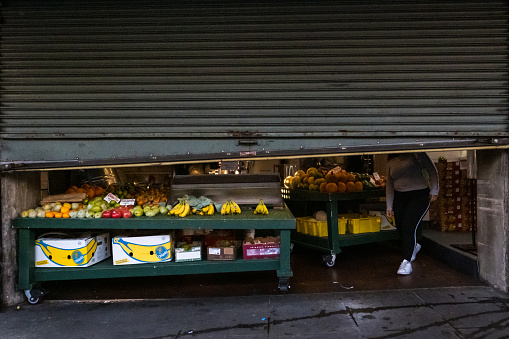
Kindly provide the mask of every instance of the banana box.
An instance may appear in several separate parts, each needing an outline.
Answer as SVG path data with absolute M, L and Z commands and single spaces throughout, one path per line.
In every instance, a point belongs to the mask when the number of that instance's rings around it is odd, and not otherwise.
M 113 265 L 119 265 L 151 263 L 172 261 L 173 257 L 173 236 L 169 234 L 163 235 L 155 235 L 131 237 L 132 236 L 117 236 L 112 239 Z
M 39 238 L 35 242 L 35 267 L 87 267 L 95 264 L 111 256 L 110 235 L 106 233 L 94 236 L 89 233 L 76 236 L 68 235 L 48 236 Z

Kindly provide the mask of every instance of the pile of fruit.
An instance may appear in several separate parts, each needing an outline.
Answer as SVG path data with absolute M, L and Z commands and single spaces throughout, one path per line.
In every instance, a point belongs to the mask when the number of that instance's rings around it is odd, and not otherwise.
M 78 193 L 84 193 L 86 194 L 88 199 L 92 199 L 96 197 L 104 196 L 107 192 L 111 192 L 110 190 L 106 189 L 106 190 L 103 188 L 99 186 L 93 186 L 86 183 L 85 183 L 80 187 L 75 186 L 71 186 L 67 189 L 65 193 L 67 194 Z
M 143 206 L 125 205 L 121 205 L 115 200 L 108 201 L 100 196 L 92 199 L 85 198 L 82 203 L 56 202 L 32 209 L 21 212 L 21 217 L 26 218 L 76 218 L 81 219 L 90 218 L 125 218 L 145 216 L 151 217 L 160 214 L 167 214 L 169 210 L 164 206 L 158 206 L 147 205 Z
M 222 215 L 231 214 L 239 214 L 241 213 L 241 209 L 238 204 L 231 199 L 229 199 L 222 205 L 221 209 L 221 213 Z
M 258 204 L 254 211 L 254 214 L 269 214 L 267 206 L 264 203 L 263 199 L 260 199 Z
M 120 187 L 111 186 L 106 189 L 95 192 L 101 195 L 92 198 L 92 192 L 79 203 L 75 202 L 56 202 L 45 204 L 41 207 L 27 210 L 21 213 L 21 217 L 26 218 L 77 218 L 81 219 L 90 218 L 125 218 L 146 216 L 151 217 L 162 215 L 185 217 L 192 214 L 203 215 L 213 215 L 216 211 L 215 203 L 206 197 L 199 198 L 184 196 L 174 206 L 166 205 L 166 191 L 157 189 L 149 190 L 126 186 Z M 241 214 L 241 206 L 231 199 L 227 199 L 218 210 L 223 215 Z M 269 214 L 268 210 L 261 198 L 253 214 Z M 81 188 L 77 192 L 71 186 L 68 193 L 82 193 Z M 92 186 L 87 189 L 93 190 Z
M 360 173 L 348 172 L 338 167 L 337 167 L 326 172 L 322 172 L 311 166 L 307 171 L 299 170 L 292 176 L 285 177 L 284 186 L 290 189 L 300 189 L 312 191 L 317 191 L 326 193 L 347 192 L 356 192 L 365 190 L 385 187 L 385 181 L 383 177 L 376 181 L 374 177 L 366 173 Z
M 109 185 L 106 189 L 99 186 L 92 186 L 86 183 L 85 183 L 80 187 L 72 186 L 67 189 L 65 193 L 69 194 L 74 193 L 86 193 L 87 199 L 91 200 L 97 197 L 104 197 L 110 192 L 120 199 L 135 199 L 137 205 L 142 206 L 150 205 L 154 206 L 167 201 L 167 194 L 169 189 L 165 187 L 158 188 L 150 187 L 138 186 L 133 183 L 127 183 L 123 185 Z

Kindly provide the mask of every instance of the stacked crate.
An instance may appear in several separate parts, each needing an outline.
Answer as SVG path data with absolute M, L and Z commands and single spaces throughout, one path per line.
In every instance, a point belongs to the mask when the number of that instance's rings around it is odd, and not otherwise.
M 437 165 L 440 189 L 438 198 L 430 207 L 430 222 L 432 227 L 441 231 L 470 231 L 475 224 L 476 197 L 475 190 L 476 181 L 467 178 L 467 169 L 462 169 L 459 161 L 450 162 L 444 161 L 439 161 Z

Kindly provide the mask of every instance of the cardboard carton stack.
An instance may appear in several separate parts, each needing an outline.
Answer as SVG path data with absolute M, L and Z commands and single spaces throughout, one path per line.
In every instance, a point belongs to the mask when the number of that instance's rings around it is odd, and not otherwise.
M 461 168 L 460 161 L 449 162 L 445 161 L 439 161 L 436 165 L 438 170 L 440 190 L 437 201 L 431 204 L 430 209 L 430 219 L 431 227 L 439 230 L 443 232 L 448 231 L 470 231 L 475 224 L 476 196 L 475 187 L 476 185 L 475 180 L 467 178 L 467 170 Z

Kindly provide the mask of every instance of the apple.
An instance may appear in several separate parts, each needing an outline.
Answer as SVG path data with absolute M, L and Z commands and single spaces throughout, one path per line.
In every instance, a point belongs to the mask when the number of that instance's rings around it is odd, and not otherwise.
M 133 214 L 137 217 L 140 217 L 144 215 L 144 213 L 142 209 L 134 209 L 134 210 Z
M 131 211 L 127 209 L 127 210 L 122 211 L 122 217 L 125 218 L 131 218 L 132 216 L 132 215 Z
M 112 218 L 119 218 L 123 215 L 122 214 L 119 209 L 116 208 L 112 210 L 111 215 Z
M 112 210 L 106 210 L 102 212 L 102 218 L 111 218 L 112 216 Z
M 102 212 L 95 212 L 94 214 L 94 218 L 102 218 Z

